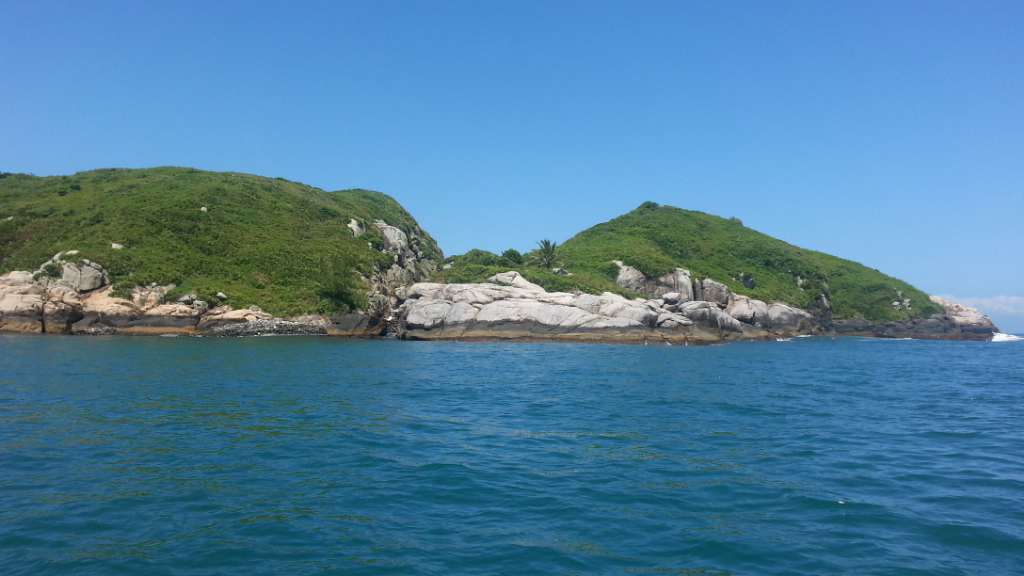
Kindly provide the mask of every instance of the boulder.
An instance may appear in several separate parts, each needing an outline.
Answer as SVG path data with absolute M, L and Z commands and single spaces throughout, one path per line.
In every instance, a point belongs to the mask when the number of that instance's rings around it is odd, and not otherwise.
M 36 281 L 52 284 L 59 283 L 78 292 L 88 292 L 104 286 L 108 283 L 106 272 L 100 264 L 76 257 L 80 254 L 78 250 L 61 251 L 41 265 L 32 275 Z
M 692 326 L 694 322 L 681 314 L 669 312 L 662 312 L 657 319 L 657 327 L 665 329 L 675 329 L 684 328 Z
M 511 271 L 497 274 L 488 278 L 488 282 L 533 291 L 545 291 L 542 287 L 536 284 L 530 282 L 524 278 L 516 271 Z
M 94 290 L 101 287 L 107 283 L 105 272 L 101 266 L 87 260 L 83 260 L 78 263 L 63 262 L 61 282 L 67 285 L 78 292 L 86 292 Z
M 272 319 L 272 315 L 258 310 L 243 309 L 235 310 L 231 306 L 223 305 L 210 310 L 201 318 L 197 326 L 200 331 L 208 331 L 224 325 Z
M 645 293 L 647 289 L 648 278 L 636 268 L 626 265 L 621 261 L 616 260 L 614 263 L 618 268 L 618 274 L 616 278 L 616 284 L 622 288 L 640 293 Z
M 743 332 L 743 324 L 725 312 L 715 303 L 704 301 L 691 301 L 679 305 L 677 312 L 703 328 L 723 332 L 734 332 L 739 333 Z
M 136 306 L 143 309 L 151 308 L 163 303 L 166 297 L 167 293 L 174 289 L 175 285 L 171 284 L 163 286 L 153 285 L 144 287 L 138 286 L 132 289 L 130 301 Z
M 801 309 L 777 302 L 768 306 L 768 320 L 767 325 L 769 329 L 776 333 L 791 334 L 800 334 L 812 332 L 816 326 L 816 322 L 813 315 Z
M 734 295 L 726 310 L 729 315 L 744 323 L 765 328 L 769 323 L 768 306 L 765 302 L 747 297 L 742 295 Z
M 381 220 L 376 220 L 374 225 L 381 234 L 384 241 L 384 251 L 390 253 L 398 255 L 403 253 L 409 248 L 409 239 L 405 232 L 399 228 L 392 226 Z
M 362 236 L 365 232 L 363 225 L 357 220 L 351 217 L 347 225 L 354 237 L 358 238 Z
M 625 289 L 642 294 L 650 298 L 657 298 L 669 293 L 678 294 L 677 301 L 689 301 L 694 299 L 691 275 L 690 271 L 680 268 L 676 268 L 672 271 L 655 279 L 648 278 L 640 270 L 625 264 L 621 261 L 617 260 L 612 262 L 618 267 L 618 273 L 616 279 L 616 284 Z
M 436 300 L 422 299 L 414 301 L 406 310 L 403 319 L 406 329 L 417 330 L 430 330 L 436 327 L 442 326 L 445 318 L 452 307 L 452 302 L 445 300 Z
M 732 292 L 726 285 L 708 278 L 704 278 L 701 283 L 701 287 L 702 299 L 716 304 L 723 308 L 728 306 L 732 298 Z
M 681 293 L 677 292 L 671 292 L 661 295 L 661 300 L 666 304 L 677 304 L 688 300 Z
M 691 301 L 695 299 L 692 286 L 692 277 L 690 271 L 682 268 L 675 268 L 673 271 L 658 278 L 655 288 L 648 295 L 656 297 L 660 296 L 663 297 L 667 293 L 674 293 L 679 295 L 676 301 L 681 302 Z

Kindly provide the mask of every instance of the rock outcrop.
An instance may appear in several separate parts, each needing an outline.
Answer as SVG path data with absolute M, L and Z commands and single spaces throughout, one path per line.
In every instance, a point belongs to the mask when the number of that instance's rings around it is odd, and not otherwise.
M 681 268 L 676 268 L 672 271 L 657 278 L 648 278 L 639 270 L 620 261 L 613 261 L 619 270 L 615 283 L 622 288 L 653 298 L 657 298 L 668 293 L 678 294 L 677 298 L 683 301 L 696 300 L 702 299 L 695 294 L 694 281 L 690 272 Z
M 931 301 L 943 307 L 943 312 L 926 317 L 900 321 L 873 322 L 862 319 L 842 319 L 833 321 L 835 333 L 842 335 L 852 335 L 893 338 L 944 339 L 977 340 L 989 340 L 999 331 L 990 318 L 976 309 L 935 296 L 930 296 Z
M 76 250 L 56 254 L 34 272 L 14 271 L 0 276 L 0 331 L 11 332 L 85 334 L 165 334 L 170 333 L 228 335 L 299 334 L 327 334 L 362 336 L 374 333 L 367 316 L 359 313 L 346 314 L 333 318 L 321 316 L 306 316 L 295 318 L 276 318 L 254 306 L 242 309 L 222 305 L 212 308 L 193 294 L 186 294 L 173 301 L 167 299 L 175 285 L 136 286 L 126 298 L 116 294 L 103 267 L 97 263 L 78 258 Z M 228 298 L 221 293 L 220 300 Z
M 633 300 L 608 292 L 599 295 L 550 292 L 528 281 L 515 271 L 493 275 L 486 283 L 468 284 L 417 283 L 404 292 L 405 299 L 399 310 L 401 337 L 412 339 L 489 338 L 539 338 L 585 340 L 694 342 L 714 342 L 731 339 L 768 337 L 771 333 L 755 326 L 743 324 L 727 314 L 717 303 L 702 301 L 682 301 L 678 292 L 667 292 L 668 299 Z
M 831 326 L 823 325 L 816 315 L 785 303 L 761 301 L 732 291 L 727 285 L 710 279 L 695 279 L 681 268 L 652 281 L 625 265 L 620 265 L 619 280 L 658 296 L 632 299 L 613 293 L 594 294 L 549 292 L 513 271 L 496 274 L 483 283 L 449 284 L 418 282 L 433 271 L 434 260 L 425 259 L 408 234 L 378 221 L 385 252 L 394 256 L 391 264 L 372 285 L 378 308 L 333 316 L 313 315 L 279 319 L 255 306 L 237 309 L 223 303 L 228 296 L 219 294 L 220 305 L 212 307 L 191 293 L 169 301 L 174 285 L 137 286 L 125 297 L 114 290 L 102 265 L 79 258 L 75 250 L 57 254 L 34 272 L 14 271 L 0 276 L 0 331 L 87 334 L 202 334 L 226 336 L 252 336 L 268 334 L 378 336 L 390 327 L 400 338 L 415 339 L 530 338 L 642 342 L 697 343 L 823 333 L 832 327 L 837 334 L 927 338 L 989 339 L 997 330 L 989 318 L 975 309 L 933 296 L 945 312 L 926 318 L 897 322 L 837 321 Z
M 953 302 L 938 296 L 931 296 L 929 300 L 943 307 L 945 315 L 962 334 L 969 335 L 976 335 L 988 339 L 994 333 L 998 331 L 991 319 L 975 308 Z
M 724 310 L 725 314 L 741 323 L 781 336 L 828 332 L 844 335 L 852 335 L 903 338 L 950 339 L 990 339 L 997 329 L 989 318 L 977 310 L 933 296 L 931 300 L 943 307 L 944 312 L 927 317 L 901 321 L 872 321 L 861 319 L 834 319 L 831 302 L 827 294 L 820 293 L 809 311 L 780 302 L 768 303 L 734 292 L 724 283 L 708 278 L 696 278 L 686 269 L 678 268 L 658 278 L 649 278 L 640 271 L 619 261 L 613 261 L 619 271 L 615 282 L 621 287 L 642 294 L 650 298 L 661 298 L 668 304 L 680 305 L 689 302 L 709 302 Z M 892 303 L 893 310 L 908 312 L 911 308 L 910 300 L 898 291 Z M 692 314 L 710 318 L 717 315 L 712 309 L 702 306 L 691 307 Z M 740 273 L 738 281 L 749 288 L 757 284 L 747 273 Z M 796 277 L 798 285 L 806 284 L 801 277 Z M 723 320 L 726 328 L 729 324 L 729 320 Z
M 438 261 L 427 257 L 422 236 L 418 228 L 408 233 L 381 220 L 376 220 L 372 225 L 380 232 L 383 242 L 382 251 L 393 259 L 390 265 L 380 267 L 368 278 L 364 279 L 369 288 L 368 305 L 367 310 L 358 313 L 366 317 L 355 323 L 365 325 L 368 333 L 386 330 L 389 321 L 393 316 L 392 311 L 398 303 L 397 292 L 403 287 L 428 279 L 437 269 Z M 353 319 L 344 319 L 343 326 L 350 324 Z

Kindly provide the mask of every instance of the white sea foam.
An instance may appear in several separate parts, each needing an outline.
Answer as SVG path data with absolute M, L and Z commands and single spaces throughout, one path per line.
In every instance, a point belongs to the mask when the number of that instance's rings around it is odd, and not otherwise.
M 999 333 L 994 333 L 992 337 L 991 342 L 1011 342 L 1024 340 L 1021 336 L 1011 334 Z

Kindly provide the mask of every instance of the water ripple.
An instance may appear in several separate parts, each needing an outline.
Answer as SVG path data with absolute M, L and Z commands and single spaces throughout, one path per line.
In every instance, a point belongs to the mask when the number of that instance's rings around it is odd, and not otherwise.
M 5 574 L 501 574 L 1024 574 L 1024 368 L 1019 345 L 809 339 L 792 346 L 758 343 L 686 348 L 552 344 L 354 342 L 305 338 L 232 340 L 0 337 L 0 573 Z

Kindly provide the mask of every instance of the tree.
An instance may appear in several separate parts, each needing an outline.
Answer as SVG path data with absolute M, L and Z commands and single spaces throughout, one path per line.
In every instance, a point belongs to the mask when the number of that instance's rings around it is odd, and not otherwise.
M 523 263 L 523 257 L 521 253 L 515 249 L 511 248 L 504 251 L 500 256 L 513 265 L 519 265 Z
M 551 268 L 555 263 L 557 252 L 557 243 L 547 239 L 545 239 L 538 242 L 537 258 L 542 266 L 546 268 Z

